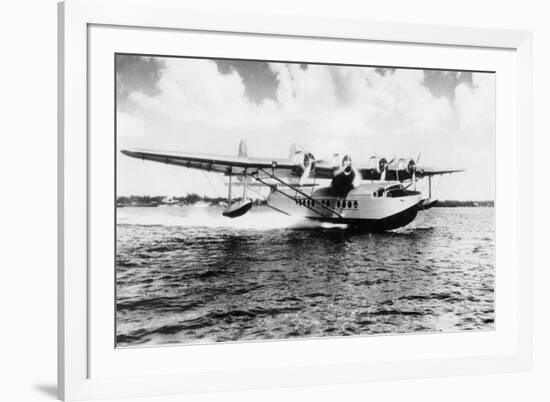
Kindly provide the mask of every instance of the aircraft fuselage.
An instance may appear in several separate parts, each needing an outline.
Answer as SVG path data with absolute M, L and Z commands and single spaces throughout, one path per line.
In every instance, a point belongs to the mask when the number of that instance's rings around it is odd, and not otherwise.
M 313 189 L 302 189 L 309 197 L 298 195 L 290 190 L 279 190 L 271 194 L 268 200 L 268 205 L 289 215 L 301 216 L 311 219 L 325 222 L 342 223 L 368 230 L 375 231 L 391 230 L 407 225 L 416 217 L 422 197 L 420 192 L 405 189 L 400 183 L 390 182 L 374 182 L 361 184 L 344 195 L 336 193 L 330 186 Z M 291 199 L 278 192 L 283 191 L 295 199 Z

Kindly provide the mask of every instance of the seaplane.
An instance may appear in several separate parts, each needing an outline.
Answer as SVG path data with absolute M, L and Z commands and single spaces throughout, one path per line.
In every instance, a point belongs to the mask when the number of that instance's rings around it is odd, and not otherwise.
M 222 214 L 230 219 L 245 215 L 254 204 L 247 191 L 253 186 L 264 186 L 270 189 L 266 200 L 269 207 L 283 214 L 294 215 L 317 221 L 341 224 L 371 232 L 380 232 L 392 230 L 408 225 L 415 219 L 418 213 L 434 206 L 438 200 L 432 198 L 432 176 L 461 172 L 464 169 L 438 169 L 418 166 L 419 158 L 394 158 L 390 160 L 376 155 L 371 156 L 363 163 L 354 163 L 348 154 L 336 154 L 326 159 L 316 159 L 312 153 L 295 144 L 291 145 L 288 158 L 261 158 L 248 156 L 246 140 L 240 142 L 237 156 L 231 156 L 139 149 L 122 149 L 123 154 L 134 158 L 222 174 L 227 177 L 228 194 L 226 207 Z M 417 190 L 417 182 L 424 179 L 428 179 L 428 198 Z M 243 186 L 242 198 L 232 199 L 232 189 L 235 184 Z

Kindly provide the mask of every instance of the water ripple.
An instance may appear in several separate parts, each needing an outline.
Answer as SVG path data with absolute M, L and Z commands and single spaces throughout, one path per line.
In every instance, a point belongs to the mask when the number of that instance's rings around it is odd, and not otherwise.
M 123 208 L 118 210 L 116 274 L 117 303 L 116 308 L 118 346 L 182 343 L 397 333 L 494 329 L 494 233 L 493 210 L 482 208 L 436 208 L 421 214 L 410 226 L 389 233 L 375 234 L 284 219 L 260 208 L 246 215 L 244 223 L 220 217 L 218 209 L 202 208 L 198 217 L 190 208 Z

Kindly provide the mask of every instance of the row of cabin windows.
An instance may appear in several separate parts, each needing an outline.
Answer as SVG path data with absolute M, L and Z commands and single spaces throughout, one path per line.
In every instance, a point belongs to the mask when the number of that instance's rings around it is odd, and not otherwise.
M 339 208 L 358 209 L 358 200 L 323 200 L 301 199 L 296 199 L 296 205 L 310 207 L 318 206 L 318 204 L 331 208 Z

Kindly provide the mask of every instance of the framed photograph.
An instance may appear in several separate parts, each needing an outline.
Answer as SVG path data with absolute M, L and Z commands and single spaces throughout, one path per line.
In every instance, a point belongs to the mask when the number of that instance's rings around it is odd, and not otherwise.
M 179 1 L 70 1 L 59 4 L 59 397 L 65 400 L 143 396 L 527 370 L 531 368 L 531 33 L 516 31 L 209 12 L 185 9 Z

